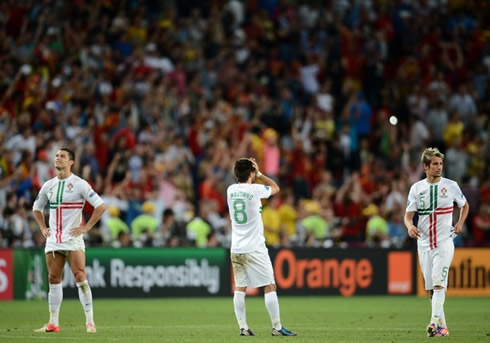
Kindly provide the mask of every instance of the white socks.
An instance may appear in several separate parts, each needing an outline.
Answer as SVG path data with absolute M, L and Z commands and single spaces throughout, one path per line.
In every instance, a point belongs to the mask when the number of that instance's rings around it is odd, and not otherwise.
M 279 306 L 277 294 L 274 290 L 274 292 L 264 293 L 265 304 L 266 308 L 269 314 L 271 319 L 272 325 L 276 330 L 280 330 L 282 327 L 280 320 Z M 245 329 L 249 329 L 246 319 L 246 315 L 245 298 L 246 293 L 239 291 L 235 291 L 233 300 L 235 313 L 238 323 L 239 327 Z
M 245 298 L 246 293 L 241 291 L 235 291 L 233 301 L 236 318 L 240 329 L 249 329 L 246 319 L 246 315 Z
M 49 284 L 48 300 L 50 316 L 49 323 L 54 324 L 52 325 L 59 326 L 59 316 L 60 308 L 63 296 L 62 282 L 58 284 Z
M 433 321 L 436 317 L 439 321 L 444 320 L 444 308 L 443 308 L 445 300 L 445 290 L 443 289 L 434 289 L 434 291 L 432 299 L 432 319 Z M 438 322 L 440 323 L 435 323 L 439 325 L 442 323 Z
M 265 301 L 265 305 L 270 316 L 273 328 L 277 329 L 275 330 L 280 330 L 282 327 L 280 320 L 280 316 L 279 305 L 278 301 L 277 294 L 274 290 L 273 292 L 265 293 L 264 297 Z
M 84 281 L 76 284 L 78 288 L 78 290 L 80 301 L 84 309 L 85 314 L 86 318 L 86 324 L 90 323 L 95 324 L 93 318 L 93 312 L 92 295 L 90 287 L 87 280 Z

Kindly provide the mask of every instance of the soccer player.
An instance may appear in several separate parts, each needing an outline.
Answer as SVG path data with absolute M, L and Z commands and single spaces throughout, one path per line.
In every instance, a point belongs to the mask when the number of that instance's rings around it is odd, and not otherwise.
M 85 266 L 85 250 L 83 234 L 89 231 L 98 221 L 106 208 L 103 201 L 87 182 L 71 172 L 71 168 L 74 163 L 75 155 L 73 151 L 64 147 L 57 151 L 54 163 L 57 175 L 44 183 L 33 205 L 33 213 L 42 233 L 46 239 L 45 253 L 49 279 L 49 290 L 48 297 L 50 317 L 49 322 L 34 332 L 60 332 L 59 313 L 62 300 L 62 275 L 66 260 L 68 260 L 78 288 L 79 297 L 85 312 L 86 320 L 86 332 L 95 334 L 96 328 L 93 317 L 92 295 L 90 287 L 86 279 Z M 81 226 L 82 212 L 86 200 L 94 207 L 94 211 L 88 222 Z M 49 227 L 46 227 L 43 209 L 48 202 L 50 207 Z
M 254 332 L 249 328 L 246 319 L 245 297 L 247 286 L 256 287 L 264 287 L 265 305 L 272 321 L 272 336 L 296 336 L 296 333 L 288 330 L 281 325 L 279 307 L 272 265 L 265 242 L 263 222 L 261 216 L 261 199 L 269 197 L 279 192 L 279 186 L 271 179 L 260 172 L 255 159 L 251 158 L 241 158 L 234 163 L 234 174 L 238 182 L 228 187 L 227 192 L 227 199 L 232 225 L 231 261 L 233 267 L 235 282 L 235 289 L 233 302 L 235 313 L 240 329 L 240 336 L 255 336 Z M 254 184 L 256 178 L 261 179 L 264 184 Z
M 446 324 L 444 311 L 445 291 L 447 287 L 449 270 L 454 253 L 454 244 L 452 238 L 461 233 L 463 224 L 468 214 L 469 206 L 464 195 L 456 182 L 442 177 L 444 155 L 436 148 L 426 148 L 421 157 L 423 167 L 426 174 L 426 178 L 413 184 L 409 192 L 407 206 L 404 221 L 410 237 L 417 240 L 419 261 L 425 281 L 425 287 L 432 296 L 431 302 L 432 308 L 431 320 L 426 330 L 428 336 L 448 336 L 449 332 Z M 452 218 L 454 202 L 462 209 L 457 223 L 452 228 Z M 418 225 L 414 226 L 413 219 L 416 212 L 418 213 Z

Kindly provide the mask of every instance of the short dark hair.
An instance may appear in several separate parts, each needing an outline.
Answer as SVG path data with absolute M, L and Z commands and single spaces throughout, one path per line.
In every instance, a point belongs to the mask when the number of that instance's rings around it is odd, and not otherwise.
M 256 171 L 252 161 L 246 158 L 241 158 L 236 161 L 234 165 L 234 175 L 238 181 L 239 182 L 246 182 L 250 176 L 252 172 Z
M 58 150 L 63 151 L 64 151 L 68 153 L 69 160 L 75 161 L 75 152 L 69 148 L 67 147 L 62 147 Z
M 168 208 L 164 210 L 163 215 L 164 218 L 167 218 L 171 216 L 174 216 L 174 211 L 170 208 Z

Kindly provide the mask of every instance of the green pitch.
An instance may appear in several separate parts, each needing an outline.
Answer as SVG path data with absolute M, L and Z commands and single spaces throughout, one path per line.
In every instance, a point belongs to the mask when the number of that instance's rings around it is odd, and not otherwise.
M 116 300 L 95 299 L 95 317 L 98 333 L 88 335 L 84 330 L 84 317 L 79 300 L 63 300 L 60 318 L 61 332 L 56 334 L 36 334 L 31 331 L 40 327 L 48 320 L 47 301 L 26 301 L 0 302 L 0 342 L 141 342 L 242 342 L 246 341 L 275 342 L 279 340 L 291 340 L 302 342 L 417 342 L 430 339 L 425 337 L 425 330 L 430 314 L 430 307 L 428 299 L 412 297 L 293 297 L 279 296 L 282 321 L 285 327 L 298 332 L 298 337 L 270 337 L 271 326 L 262 297 L 247 297 L 247 316 L 249 325 L 256 333 L 258 337 L 240 337 L 233 310 L 232 296 L 228 298 L 205 298 Z M 490 340 L 490 298 L 447 298 L 445 308 L 450 334 L 449 338 L 429 338 L 433 340 L 441 339 L 456 342 L 481 342 Z

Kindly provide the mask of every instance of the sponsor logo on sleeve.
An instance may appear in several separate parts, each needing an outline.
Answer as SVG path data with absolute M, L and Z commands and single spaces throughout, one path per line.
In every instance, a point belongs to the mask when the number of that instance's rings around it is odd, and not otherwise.
M 95 191 L 93 191 L 89 194 L 89 198 L 95 195 L 96 194 Z
M 269 186 L 265 185 L 266 190 L 269 190 L 271 188 Z

